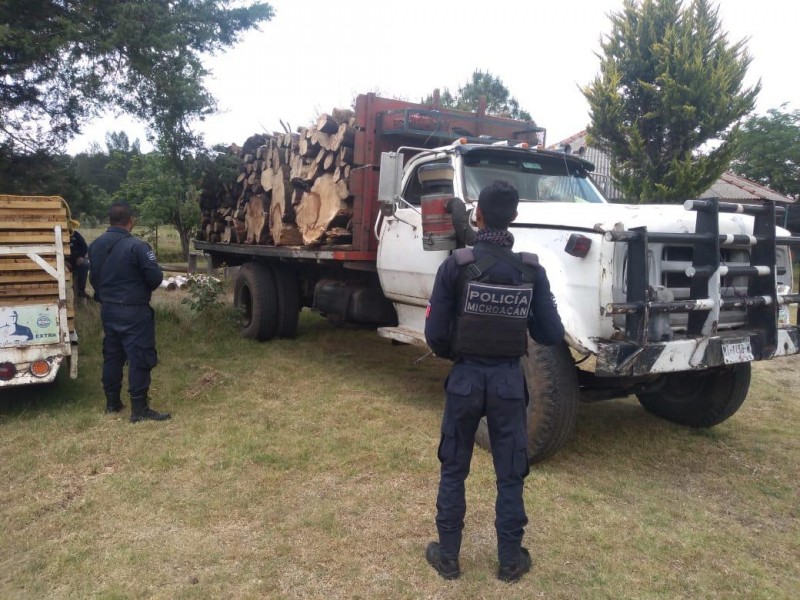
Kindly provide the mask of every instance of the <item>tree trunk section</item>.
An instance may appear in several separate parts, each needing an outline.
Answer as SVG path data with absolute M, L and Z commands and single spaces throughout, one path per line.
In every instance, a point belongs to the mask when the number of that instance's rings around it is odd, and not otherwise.
M 258 194 L 252 196 L 248 204 L 245 218 L 246 244 L 261 244 L 267 242 L 268 226 L 268 208 L 269 204 L 266 200 L 266 195 L 262 194 Z
M 334 120 L 331 116 L 323 112 L 319 117 L 316 124 L 316 129 L 323 132 L 327 134 L 334 134 L 338 131 L 339 127 L 339 123 Z
M 325 174 L 316 179 L 310 190 L 305 193 L 296 211 L 295 219 L 303 241 L 307 245 L 320 243 L 327 229 L 337 216 L 349 216 L 352 210 L 345 200 L 348 196 L 347 186 L 340 181 L 336 183 L 332 174 Z

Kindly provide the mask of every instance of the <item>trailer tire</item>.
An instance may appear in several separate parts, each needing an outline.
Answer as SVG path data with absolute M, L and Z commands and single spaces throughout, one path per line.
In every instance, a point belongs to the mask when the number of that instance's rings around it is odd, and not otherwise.
M 741 363 L 697 372 L 683 373 L 676 373 L 668 375 L 663 387 L 654 392 L 637 394 L 640 403 L 648 412 L 672 422 L 692 427 L 711 427 L 723 422 L 737 412 L 746 398 L 749 389 L 751 374 L 751 363 Z
M 574 362 L 566 344 L 562 342 L 554 346 L 543 346 L 529 339 L 528 353 L 522 360 L 529 396 L 527 412 L 528 448 L 528 464 L 535 464 L 553 455 L 567 443 L 575 428 L 580 397 L 579 387 Z M 481 421 L 476 436 L 476 441 L 479 446 L 490 451 L 490 440 L 485 416 Z
M 239 269 L 234 288 L 234 305 L 239 314 L 240 333 L 243 337 L 260 341 L 265 341 L 273 338 L 277 330 L 277 322 L 278 308 L 275 279 L 271 269 L 265 265 L 253 262 L 248 262 Z
M 278 337 L 292 337 L 296 334 L 300 309 L 300 296 L 297 278 L 293 270 L 283 264 L 274 264 L 273 269 L 277 298 L 277 329 L 276 333 Z

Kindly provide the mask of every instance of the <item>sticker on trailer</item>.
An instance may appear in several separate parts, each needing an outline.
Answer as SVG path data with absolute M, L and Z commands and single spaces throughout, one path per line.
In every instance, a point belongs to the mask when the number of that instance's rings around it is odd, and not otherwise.
M 58 313 L 58 307 L 54 305 L 32 305 L 30 306 L 8 307 L 0 307 L 0 347 L 50 344 L 59 342 Z
M 751 345 L 749 339 L 744 339 L 733 342 L 727 342 L 722 344 L 723 359 L 725 364 L 732 364 L 746 362 L 750 362 L 754 360 Z

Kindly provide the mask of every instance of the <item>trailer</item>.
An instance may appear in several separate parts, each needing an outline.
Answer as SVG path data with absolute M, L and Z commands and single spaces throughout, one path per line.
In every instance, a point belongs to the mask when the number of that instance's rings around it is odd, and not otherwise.
M 55 381 L 62 365 L 68 362 L 70 378 L 77 378 L 78 358 L 77 335 L 74 329 L 74 314 L 69 274 L 66 268 L 65 257 L 69 252 L 68 209 L 62 198 L 53 197 L 0 196 L 0 388 L 24 385 L 49 383 Z

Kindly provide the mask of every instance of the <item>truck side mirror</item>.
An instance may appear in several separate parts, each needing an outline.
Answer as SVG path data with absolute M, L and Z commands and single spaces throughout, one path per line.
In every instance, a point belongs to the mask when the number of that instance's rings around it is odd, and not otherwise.
M 382 152 L 381 157 L 378 196 L 378 200 L 381 206 L 381 212 L 385 215 L 393 215 L 400 195 L 403 169 L 403 155 L 396 152 Z

